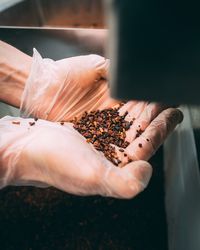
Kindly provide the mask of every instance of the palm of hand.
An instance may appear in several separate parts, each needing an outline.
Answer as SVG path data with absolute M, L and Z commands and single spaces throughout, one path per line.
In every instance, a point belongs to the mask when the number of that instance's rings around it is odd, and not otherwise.
M 66 75 L 66 63 L 68 66 L 68 76 L 66 79 L 64 86 L 68 86 L 68 96 L 66 93 L 56 99 L 58 99 L 58 107 L 55 111 L 62 110 L 61 115 L 53 114 L 52 119 L 61 120 L 68 121 L 76 117 L 80 117 L 85 111 L 89 112 L 93 110 L 112 108 L 120 102 L 110 98 L 108 84 L 106 80 L 109 63 L 109 61 L 102 57 L 95 55 L 91 55 L 89 56 L 83 56 L 65 59 L 57 62 L 61 71 Z M 130 101 L 120 108 L 119 113 L 123 115 L 128 112 L 127 116 L 124 118 L 128 121 L 133 121 L 133 124 L 127 132 L 127 141 L 131 144 L 125 149 L 125 153 L 121 153 L 116 146 L 116 150 L 122 166 L 126 165 L 128 162 L 128 158 L 134 160 L 148 160 L 162 143 L 166 137 L 182 119 L 182 116 L 177 109 L 171 109 L 165 110 L 168 106 L 155 103 L 142 102 L 136 101 Z M 124 158 L 124 154 L 128 156 Z M 63 95 L 65 99 L 63 102 Z M 143 134 L 138 137 L 141 133 Z
M 168 109 L 162 112 L 161 111 L 163 108 L 159 105 L 140 102 L 129 102 L 120 108 L 120 115 L 128 110 L 127 120 L 135 118 L 133 124 L 127 134 L 127 139 L 130 143 L 125 152 L 134 161 L 130 163 L 127 162 L 127 158 L 116 148 L 124 168 L 118 168 L 105 158 L 103 154 L 95 150 L 92 145 L 87 143 L 85 138 L 78 133 L 73 127 L 71 123 L 65 123 L 64 127 L 59 124 L 46 121 L 39 120 L 33 128 L 34 138 L 24 151 L 21 162 L 28 163 L 26 162 L 34 163 L 34 169 L 37 169 L 36 177 L 40 176 L 40 182 L 52 185 L 67 192 L 82 195 L 91 194 L 97 194 L 128 198 L 132 197 L 143 190 L 147 185 L 151 175 L 151 168 L 149 164 L 140 160 L 148 160 L 168 134 L 182 118 L 180 111 L 176 109 Z M 138 124 L 144 132 L 140 137 L 136 137 L 138 128 Z M 141 143 L 143 148 L 137 146 Z
M 20 172 L 16 175 L 18 176 L 17 183 L 18 185 L 26 182 L 26 177 L 29 182 L 43 183 L 53 186 L 70 193 L 82 195 L 89 195 L 100 194 L 106 196 L 110 196 L 127 198 L 135 196 L 139 192 L 144 189 L 147 184 L 151 174 L 151 169 L 148 163 L 140 162 L 128 164 L 126 168 L 121 169 L 116 167 L 104 157 L 104 155 L 94 149 L 92 145 L 87 143 L 84 137 L 83 137 L 73 128 L 71 123 L 66 123 L 63 127 L 59 124 L 53 123 L 46 121 L 38 120 L 35 126 L 31 127 L 29 131 L 29 136 L 31 140 L 24 148 L 19 160 L 20 170 L 23 169 L 23 175 L 20 177 Z M 21 123 L 27 123 L 27 120 L 21 120 Z

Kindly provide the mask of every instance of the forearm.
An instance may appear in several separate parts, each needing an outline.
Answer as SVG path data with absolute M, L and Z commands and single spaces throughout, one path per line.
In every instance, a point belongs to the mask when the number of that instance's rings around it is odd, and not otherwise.
M 31 57 L 18 50 L 10 45 L 7 44 L 2 41 L 0 41 L 0 101 L 19 108 L 20 104 L 21 98 L 25 84 L 26 81 L 28 77 L 31 65 L 32 59 Z

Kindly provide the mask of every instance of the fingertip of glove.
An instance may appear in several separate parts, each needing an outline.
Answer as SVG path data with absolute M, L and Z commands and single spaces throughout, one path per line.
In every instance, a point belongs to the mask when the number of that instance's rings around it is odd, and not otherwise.
M 127 170 L 125 171 L 130 171 L 130 173 L 134 178 L 133 177 L 133 182 L 137 181 L 140 184 L 142 189 L 146 188 L 146 187 L 148 184 L 152 175 L 152 169 L 151 165 L 148 162 L 140 160 L 139 161 L 135 161 L 128 164 L 123 168 Z M 134 184 L 134 189 L 135 187 L 135 183 Z
M 178 114 L 179 118 L 178 120 L 180 124 L 183 120 L 184 118 L 183 112 L 179 109 L 177 109 Z
M 184 116 L 181 110 L 176 108 L 171 108 L 173 107 L 169 108 L 163 111 L 163 115 L 164 113 L 168 119 L 168 121 L 171 123 L 169 124 L 176 125 L 182 122 L 184 117 Z
M 112 174 L 109 179 L 109 186 L 112 187 L 113 194 L 110 195 L 120 198 L 126 199 L 130 199 L 134 197 L 144 190 L 148 184 L 152 174 L 152 169 L 151 165 L 147 162 L 143 161 L 136 161 L 128 164 L 123 168 L 121 169 L 117 169 L 117 171 L 113 171 Z

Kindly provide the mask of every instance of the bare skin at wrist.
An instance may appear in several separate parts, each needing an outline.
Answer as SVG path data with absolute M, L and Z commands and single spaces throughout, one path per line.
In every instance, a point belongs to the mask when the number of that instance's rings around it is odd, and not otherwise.
M 32 59 L 31 57 L 27 55 L 15 48 L 10 45 L 5 43 L 2 41 L 0 41 L 0 101 L 16 107 L 20 107 L 21 97 L 24 89 L 25 83 L 28 77 L 30 70 Z

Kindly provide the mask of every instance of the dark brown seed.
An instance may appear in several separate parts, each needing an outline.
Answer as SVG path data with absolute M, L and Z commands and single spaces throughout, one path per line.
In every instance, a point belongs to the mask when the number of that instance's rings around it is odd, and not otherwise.
M 31 126 L 35 125 L 35 122 L 29 122 L 30 127 Z
M 125 148 L 130 144 L 126 140 L 126 131 L 129 129 L 133 122 L 129 122 L 125 120 L 125 116 L 129 113 L 127 112 L 122 116 L 120 116 L 118 111 L 120 106 L 117 108 L 111 108 L 89 112 L 85 112 L 80 119 L 75 118 L 70 122 L 74 122 L 74 128 L 85 137 L 87 142 L 93 144 L 96 150 L 103 152 L 106 158 L 112 162 L 117 167 L 121 162 L 118 157 L 114 147 L 110 145 L 113 144 L 121 148 L 118 150 L 123 153 Z
M 34 120 L 37 121 L 39 119 L 35 117 Z
M 64 125 L 64 122 L 62 121 L 59 123 L 62 125 Z
M 142 148 L 142 144 L 140 143 L 137 145 L 141 148 Z
M 145 140 L 149 142 L 149 139 L 148 138 Z
M 136 138 L 140 136 L 144 131 L 141 129 L 137 130 L 136 131 Z
M 128 163 L 132 162 L 132 159 L 128 158 Z
M 121 160 L 117 159 L 118 166 L 121 162 Z
M 20 121 L 12 121 L 12 124 L 19 125 L 20 125 Z

